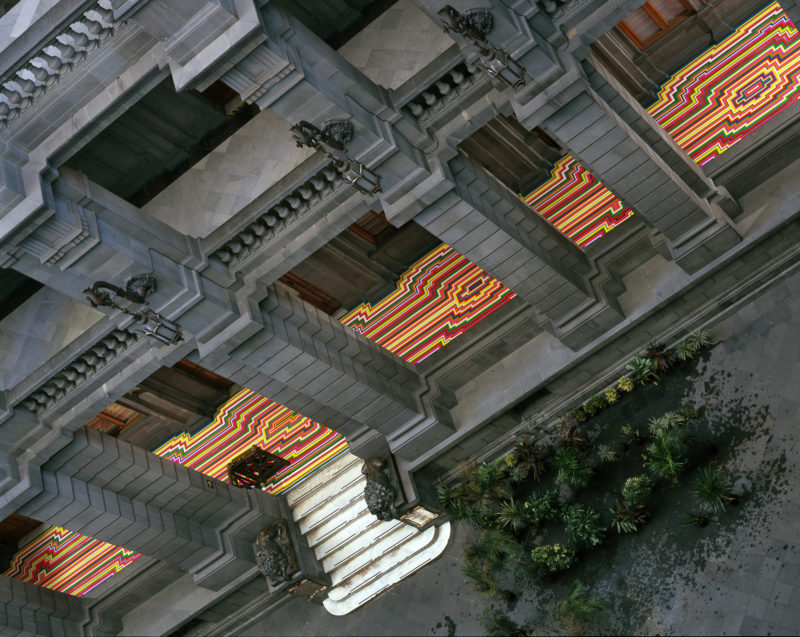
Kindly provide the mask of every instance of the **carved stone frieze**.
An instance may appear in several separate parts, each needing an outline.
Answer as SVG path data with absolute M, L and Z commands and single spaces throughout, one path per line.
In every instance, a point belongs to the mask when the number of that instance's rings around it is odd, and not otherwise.
M 113 34 L 116 25 L 109 0 L 100 0 L 75 21 L 43 47 L 30 59 L 23 61 L 6 76 L 0 87 L 0 128 L 7 126 L 9 122 L 16 118 L 26 109 L 31 106 L 35 98 L 41 95 L 64 74 L 85 58 L 90 51 L 100 46 L 101 41 Z
M 122 329 L 116 329 L 85 351 L 59 372 L 45 382 L 21 402 L 22 406 L 34 413 L 38 413 L 50 407 L 69 393 L 73 391 L 98 372 L 136 342 L 138 338 L 137 334 L 131 331 Z
M 365 460 L 362 469 L 362 474 L 366 476 L 366 483 L 364 491 L 364 497 L 370 512 L 380 520 L 390 520 L 395 518 L 397 512 L 396 503 L 398 492 L 391 469 L 387 464 L 391 461 L 388 457 Z
M 285 225 L 304 212 L 310 209 L 315 202 L 321 201 L 337 187 L 343 180 L 340 169 L 332 162 L 271 207 L 214 252 L 211 256 L 231 268 L 258 250 L 279 229 L 281 224 Z

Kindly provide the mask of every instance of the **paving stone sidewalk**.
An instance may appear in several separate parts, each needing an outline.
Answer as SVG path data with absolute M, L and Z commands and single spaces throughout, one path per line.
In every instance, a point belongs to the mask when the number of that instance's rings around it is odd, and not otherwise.
M 711 327 L 718 344 L 698 369 L 699 373 L 685 399 L 706 408 L 711 429 L 716 434 L 724 430 L 727 422 L 745 422 L 746 431 L 725 460 L 726 470 L 736 480 L 734 488 L 747 494 L 732 524 L 721 525 L 706 533 L 693 551 L 681 553 L 680 548 L 661 543 L 657 551 L 673 552 L 671 563 L 652 554 L 653 548 L 636 543 L 626 556 L 624 572 L 610 574 L 591 592 L 609 600 L 624 593 L 637 608 L 635 616 L 626 616 L 617 603 L 595 627 L 604 634 L 739 635 L 800 635 L 800 427 L 800 271 L 788 275 Z M 441 557 L 369 604 L 344 617 L 332 617 L 321 607 L 296 599 L 246 630 L 245 635 L 482 635 L 477 616 L 487 606 L 500 604 L 476 593 L 460 570 L 459 561 L 466 531 L 455 526 L 453 541 Z M 547 634 L 548 628 L 537 624 L 542 602 L 525 593 L 512 610 L 512 619 L 529 625 L 536 634 Z M 636 590 L 630 586 L 631 580 L 642 583 Z

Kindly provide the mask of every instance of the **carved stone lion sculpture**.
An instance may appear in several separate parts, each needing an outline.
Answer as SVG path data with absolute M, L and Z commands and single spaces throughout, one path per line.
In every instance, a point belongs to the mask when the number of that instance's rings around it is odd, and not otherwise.
M 397 493 L 396 489 L 389 477 L 386 467 L 386 461 L 372 460 L 365 460 L 362 472 L 366 477 L 367 481 L 364 491 L 364 495 L 369 511 L 380 520 L 392 520 L 396 513 L 394 505 Z
M 290 578 L 292 562 L 291 547 L 285 525 L 278 523 L 265 528 L 258 534 L 255 545 L 255 553 L 257 569 L 268 579 L 270 584 L 274 587 L 286 582 Z

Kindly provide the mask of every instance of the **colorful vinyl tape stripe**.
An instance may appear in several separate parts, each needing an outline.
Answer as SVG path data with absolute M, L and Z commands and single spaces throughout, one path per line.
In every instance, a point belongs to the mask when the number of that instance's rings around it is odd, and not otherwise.
M 250 390 L 242 389 L 218 409 L 212 422 L 194 434 L 181 433 L 167 440 L 152 452 L 157 455 L 222 481 L 227 481 L 227 464 L 255 444 L 264 449 L 287 460 L 291 463 L 271 478 L 265 490 L 273 494 L 282 493 L 346 450 L 348 445 L 340 434 Z
M 89 537 L 54 526 L 32 540 L 14 554 L 8 569 L 3 575 L 75 596 L 82 596 L 139 558 L 141 554 Z
M 361 304 L 339 320 L 343 323 L 411 363 L 418 363 L 442 347 L 512 299 L 516 294 L 446 244 L 442 244 L 409 267 L 397 281 L 396 289 L 375 304 Z
M 614 194 L 594 178 L 592 174 L 570 155 L 566 155 L 556 162 L 548 180 L 526 195 L 521 195 L 524 201 L 577 245 L 584 248 L 609 232 L 633 214 Z
M 773 2 L 738 27 L 731 35 L 679 70 L 660 88 L 657 99 L 647 110 L 697 164 L 704 165 L 797 101 L 800 88 L 800 36 L 777 2 Z

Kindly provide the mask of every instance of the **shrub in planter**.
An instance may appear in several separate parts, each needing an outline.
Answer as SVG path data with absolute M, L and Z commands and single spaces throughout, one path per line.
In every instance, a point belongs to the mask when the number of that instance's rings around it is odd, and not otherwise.
M 497 515 L 498 522 L 502 527 L 507 528 L 517 534 L 527 526 L 530 519 L 524 506 L 524 503 L 516 502 L 513 498 L 500 505 Z
M 616 388 L 610 387 L 605 390 L 604 395 L 605 399 L 609 405 L 616 403 L 620 397 L 618 392 Z
M 556 471 L 555 484 L 568 484 L 574 487 L 583 487 L 587 486 L 593 472 L 585 456 L 580 450 L 573 448 L 561 448 L 556 450 L 552 460 L 552 466 Z
M 649 381 L 655 382 L 659 380 L 659 376 L 653 370 L 652 363 L 652 359 L 638 355 L 637 354 L 631 363 L 626 364 L 625 369 L 631 372 L 634 380 L 640 384 L 645 384 Z
M 709 520 L 707 516 L 700 514 L 691 513 L 681 514 L 682 521 L 683 519 L 682 526 L 695 526 L 699 528 L 704 527 L 708 524 Z
M 725 505 L 729 503 L 734 496 L 731 492 L 732 486 L 724 477 L 719 470 L 715 470 L 710 467 L 705 467 L 693 480 L 693 491 L 698 503 L 703 511 L 716 515 L 725 510 Z
M 511 591 L 502 588 L 494 572 L 492 565 L 487 562 L 478 562 L 467 559 L 462 560 L 462 571 L 465 576 L 473 580 L 473 584 L 478 592 L 484 593 L 488 596 L 496 596 L 511 601 L 515 600 L 517 596 Z
M 620 433 L 623 439 L 626 443 L 630 444 L 634 442 L 640 442 L 642 438 L 638 430 L 630 425 L 625 425 L 620 428 Z
M 559 514 L 559 508 L 557 500 L 557 491 L 553 489 L 544 491 L 540 493 L 535 492 L 530 495 L 524 504 L 524 509 L 529 519 L 536 524 L 540 524 L 545 521 L 554 520 L 558 518 Z
M 651 342 L 645 349 L 644 356 L 651 360 L 651 368 L 653 372 L 660 373 L 666 373 L 673 364 L 675 359 L 672 351 L 667 348 L 666 344 L 662 343 Z
M 648 424 L 648 428 L 651 435 L 655 436 L 662 432 L 666 432 L 674 429 L 679 426 L 686 424 L 686 417 L 679 413 L 678 412 L 670 411 L 659 417 L 654 417 L 649 420 Z
M 582 436 L 580 431 L 577 426 L 576 422 L 566 417 L 562 417 L 561 422 L 561 428 L 558 437 L 560 447 L 582 450 L 586 447 L 586 439 Z
M 583 407 L 579 407 L 574 409 L 573 409 L 571 413 L 575 420 L 579 422 L 585 422 L 589 417 L 583 409 Z
M 681 460 L 686 450 L 686 431 L 682 428 L 675 428 L 671 429 L 658 429 L 653 436 L 652 442 L 646 448 L 647 459 L 645 465 L 650 472 L 657 476 L 675 480 L 685 467 L 685 461 Z
M 565 531 L 570 539 L 574 543 L 586 546 L 595 546 L 601 543 L 606 529 L 599 522 L 600 517 L 599 513 L 590 507 L 577 503 L 564 508 L 562 518 L 565 524 Z
M 467 479 L 462 488 L 463 498 L 468 502 L 477 506 L 481 509 L 486 510 L 497 506 L 501 502 L 511 497 L 511 490 L 507 482 L 507 478 L 504 467 L 498 463 L 481 462 L 476 468 L 465 467 L 465 472 Z
M 614 516 L 612 520 L 612 525 L 619 534 L 636 532 L 640 526 L 646 523 L 648 518 L 644 504 L 630 504 L 624 501 L 617 502 L 617 509 L 609 509 Z
M 623 376 L 618 380 L 617 385 L 620 391 L 628 393 L 632 392 L 635 388 L 635 384 L 633 380 L 627 376 Z
M 607 406 L 607 402 L 602 396 L 598 395 L 594 395 L 583 406 L 583 411 L 590 416 L 594 416 Z
M 547 465 L 546 458 L 547 454 L 545 450 L 539 447 L 530 439 L 524 439 L 517 444 L 513 452 L 517 465 L 527 469 L 527 474 L 535 480 L 540 481 L 545 473 Z
M 645 475 L 639 475 L 627 479 L 624 484 L 622 490 L 622 497 L 624 502 L 630 505 L 635 505 L 641 503 L 648 494 L 652 491 L 653 485 L 649 477 Z
M 506 557 L 518 555 L 521 549 L 519 544 L 513 536 L 503 531 L 495 529 L 490 529 L 483 532 L 477 542 L 468 546 L 465 552 L 465 556 L 468 561 L 475 562 L 487 562 L 493 565 L 499 565 Z
M 575 563 L 576 559 L 576 553 L 575 549 L 567 545 L 557 543 L 535 547 L 531 552 L 531 557 L 534 564 L 544 573 L 555 573 L 567 569 Z

